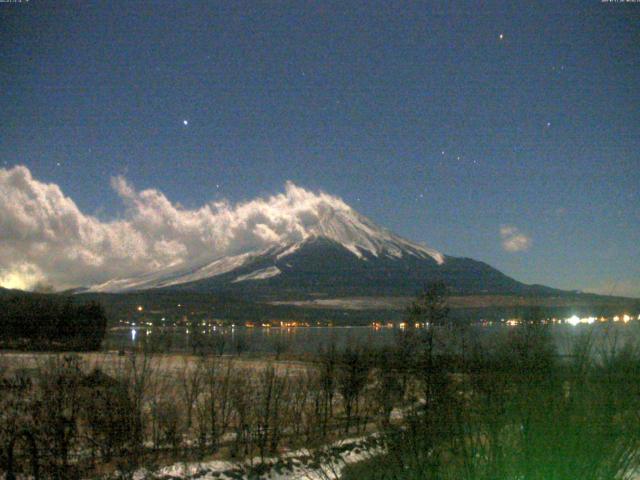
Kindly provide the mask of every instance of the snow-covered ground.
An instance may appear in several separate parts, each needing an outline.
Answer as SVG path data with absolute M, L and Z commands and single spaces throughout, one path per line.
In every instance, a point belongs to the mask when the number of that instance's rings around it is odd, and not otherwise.
M 259 458 L 244 462 L 215 461 L 186 463 L 178 463 L 153 471 L 141 469 L 134 473 L 134 480 L 180 479 L 219 480 L 249 480 L 331 480 L 338 479 L 345 466 L 365 460 L 383 452 L 378 436 L 374 434 L 364 437 L 346 439 L 313 451 L 303 449 L 290 452 L 278 458 L 268 458 L 261 462 Z

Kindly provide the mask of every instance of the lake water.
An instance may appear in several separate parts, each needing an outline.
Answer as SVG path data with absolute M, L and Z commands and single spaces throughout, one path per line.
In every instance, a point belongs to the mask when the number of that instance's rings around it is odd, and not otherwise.
M 187 352 L 193 351 L 195 347 L 215 352 L 234 353 L 238 351 L 249 353 L 274 353 L 278 351 L 296 353 L 312 353 L 331 344 L 335 344 L 339 349 L 349 345 L 364 345 L 375 347 L 390 345 L 396 340 L 399 328 L 385 328 L 375 329 L 369 326 L 356 326 L 354 327 L 308 327 L 286 328 L 263 328 L 227 327 L 194 334 L 183 329 L 177 329 L 161 331 L 143 328 L 110 330 L 105 340 L 105 349 L 110 350 L 128 349 L 147 343 L 154 345 L 158 351 Z M 577 338 L 582 335 L 592 335 L 596 351 L 613 348 L 619 348 L 626 343 L 640 341 L 640 321 L 632 321 L 627 324 L 609 322 L 603 323 L 571 325 L 566 324 L 549 326 L 558 351 L 562 355 L 570 354 Z M 500 324 L 491 326 L 472 325 L 467 331 L 467 335 L 489 343 L 520 327 Z

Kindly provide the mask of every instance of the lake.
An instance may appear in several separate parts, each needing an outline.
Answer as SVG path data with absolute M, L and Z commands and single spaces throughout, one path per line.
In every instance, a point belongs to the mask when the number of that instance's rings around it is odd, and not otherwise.
M 283 352 L 300 353 L 312 353 L 333 343 L 340 349 L 348 345 L 363 345 L 378 347 L 393 344 L 400 330 L 396 328 L 384 328 L 375 329 L 370 326 L 335 327 L 251 328 L 236 327 L 216 327 L 194 335 L 185 328 L 174 328 L 162 331 L 151 328 L 119 328 L 108 331 L 104 346 L 106 350 L 128 349 L 148 342 L 156 347 L 159 351 L 184 352 L 193 351 L 194 346 L 203 345 L 206 350 L 217 352 L 234 353 L 238 351 L 257 354 Z M 629 342 L 637 342 L 640 338 L 640 321 L 632 321 L 628 323 L 598 322 L 591 325 L 585 324 L 572 325 L 566 324 L 548 326 L 555 342 L 558 352 L 562 355 L 570 355 L 577 338 L 583 335 L 592 335 L 596 351 L 620 347 Z M 502 324 L 494 324 L 490 326 L 472 325 L 467 328 L 468 336 L 489 343 L 521 327 Z M 442 336 L 451 338 L 452 334 L 446 334 Z

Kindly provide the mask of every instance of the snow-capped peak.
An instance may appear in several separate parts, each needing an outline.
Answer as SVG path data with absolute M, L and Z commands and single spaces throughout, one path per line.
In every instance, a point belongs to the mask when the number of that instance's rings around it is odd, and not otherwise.
M 342 246 L 358 258 L 365 261 L 372 257 L 402 258 L 407 255 L 422 259 L 433 259 L 439 265 L 444 263 L 444 255 L 437 251 L 406 240 L 377 225 L 345 204 L 341 202 L 332 205 L 326 204 L 317 205 L 313 212 L 302 226 L 297 239 L 290 238 L 275 240 L 266 248 L 250 249 L 235 255 L 219 256 L 195 266 L 182 265 L 160 270 L 133 278 L 113 279 L 101 284 L 92 286 L 88 291 L 101 292 L 119 292 L 169 287 L 235 273 L 239 272 L 234 278 L 233 283 L 264 280 L 282 274 L 274 263 L 293 254 L 310 241 L 317 238 L 327 239 Z M 257 262 L 256 269 L 245 272 Z
M 391 257 L 402 258 L 404 254 L 412 255 L 423 258 L 431 257 L 439 264 L 444 263 L 444 255 L 437 251 L 406 240 L 375 224 L 367 218 L 361 215 L 351 208 L 338 210 L 328 209 L 321 213 L 318 223 L 309 229 L 308 236 L 328 238 L 342 245 L 359 258 L 363 258 L 363 253 L 367 252 L 376 257 L 384 255 Z

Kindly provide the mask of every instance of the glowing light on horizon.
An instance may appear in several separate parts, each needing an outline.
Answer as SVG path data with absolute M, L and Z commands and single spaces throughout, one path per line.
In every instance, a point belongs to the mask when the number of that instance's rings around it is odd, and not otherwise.
M 8 289 L 29 290 L 35 286 L 35 285 L 44 280 L 44 276 L 37 266 L 35 265 L 25 263 L 11 268 L 0 268 L 0 287 Z
M 571 324 L 569 325 L 575 326 L 582 323 L 583 324 L 587 324 L 591 325 L 597 321 L 597 317 L 587 317 L 579 318 L 578 316 L 574 315 L 565 320 L 565 322 Z
M 580 322 L 580 318 L 575 315 L 572 316 L 566 319 L 566 322 L 574 326 L 578 325 Z
M 31 286 L 31 282 L 24 278 L 18 274 L 11 273 L 4 276 L 0 281 L 0 287 L 10 289 L 27 290 Z

